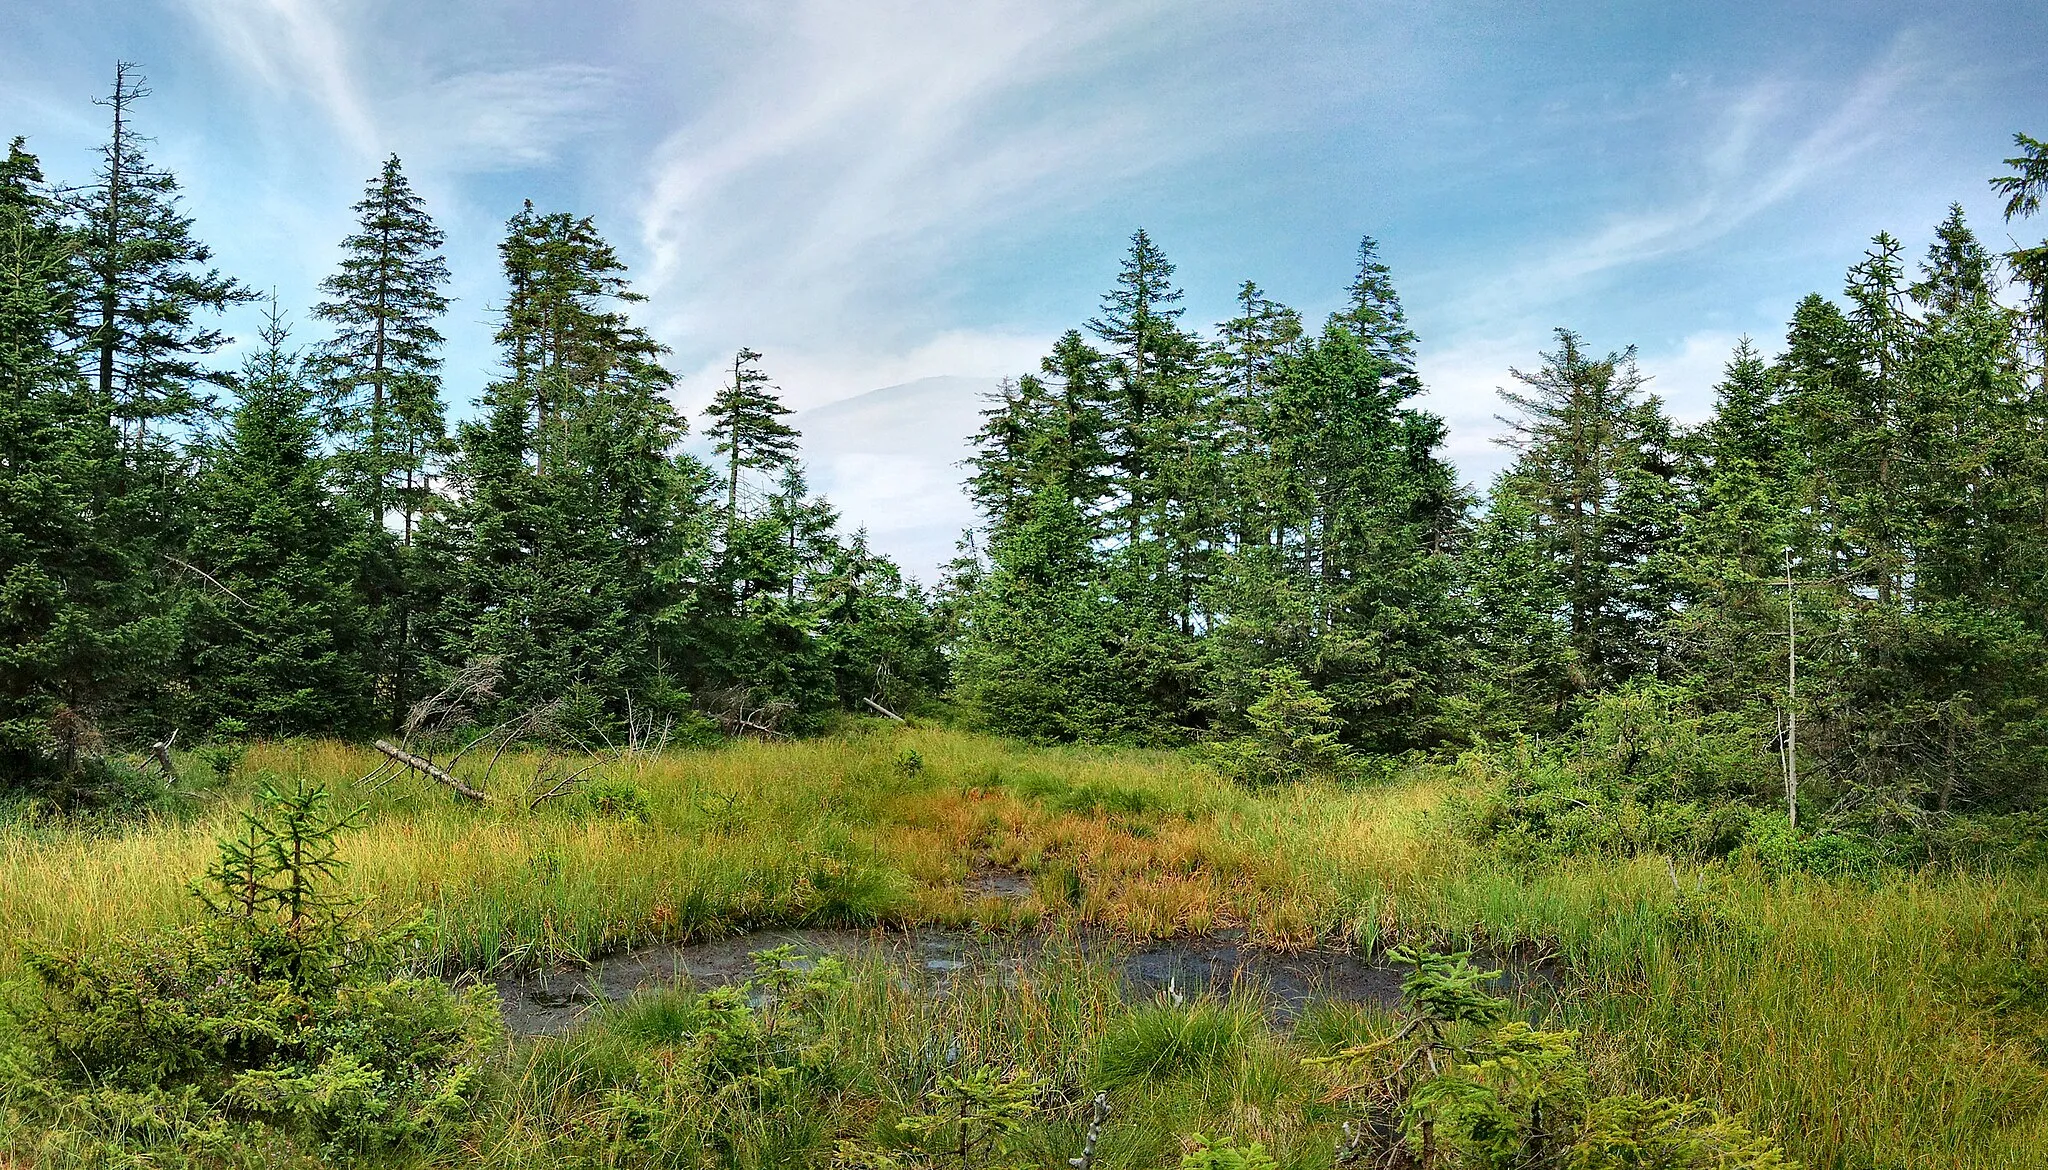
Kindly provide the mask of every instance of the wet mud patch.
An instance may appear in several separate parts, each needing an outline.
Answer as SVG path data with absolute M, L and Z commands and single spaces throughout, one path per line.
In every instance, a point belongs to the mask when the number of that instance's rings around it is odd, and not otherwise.
M 1001 936 L 955 930 L 865 931 L 846 929 L 797 929 L 753 932 L 696 944 L 650 947 L 611 956 L 584 968 L 560 968 L 493 981 L 502 998 L 506 1027 L 516 1036 L 567 1032 L 601 1006 L 641 991 L 681 984 L 701 988 L 739 984 L 754 975 L 754 953 L 787 945 L 801 957 L 882 961 L 892 966 L 906 983 L 940 995 L 962 980 L 1014 980 L 1049 949 L 1044 935 Z M 1131 944 L 1111 938 L 1083 936 L 1065 945 L 1085 959 L 1113 967 L 1133 999 L 1240 995 L 1255 1000 L 1276 1023 L 1288 1022 L 1316 1002 L 1364 1003 L 1390 1008 L 1398 1004 L 1404 970 L 1377 965 L 1351 949 L 1333 946 L 1284 953 L 1252 947 L 1232 934 Z
M 1030 896 L 1036 891 L 1031 876 L 1019 870 L 992 867 L 976 870 L 970 874 L 964 886 L 965 893 L 971 898 L 1020 899 Z

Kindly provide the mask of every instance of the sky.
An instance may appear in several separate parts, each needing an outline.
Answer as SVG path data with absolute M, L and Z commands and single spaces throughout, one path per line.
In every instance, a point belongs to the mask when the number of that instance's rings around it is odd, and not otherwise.
M 58 181 L 88 176 L 115 60 L 139 62 L 153 91 L 136 115 L 222 268 L 302 314 L 335 264 L 354 201 L 382 158 L 395 151 L 445 229 L 454 277 L 446 386 L 459 412 L 492 373 L 497 239 L 521 201 L 592 216 L 631 266 L 643 320 L 671 348 L 681 407 L 700 409 L 734 349 L 749 345 L 810 426 L 814 480 L 873 541 L 927 581 L 970 514 L 955 488 L 967 399 L 999 377 L 1031 371 L 1056 334 L 1091 317 L 1133 229 L 1143 226 L 1178 266 L 1191 325 L 1223 320 L 1243 279 L 1317 320 L 1341 301 L 1361 235 L 1377 237 L 1420 338 L 1427 407 L 1450 423 L 1449 457 L 1479 486 L 1503 463 L 1495 392 L 1569 326 L 1600 351 L 1631 345 L 1678 417 L 1700 418 L 1737 337 L 1773 350 L 1800 295 L 1835 292 L 1874 232 L 1890 229 L 1917 255 L 1951 201 L 1998 247 L 2009 237 L 1988 187 L 2018 130 L 2048 136 L 2048 4 L 2018 3 L 1371 2 L 1171 0 L 595 0 L 549 4 L 500 0 L 0 0 L 0 134 L 23 134 Z

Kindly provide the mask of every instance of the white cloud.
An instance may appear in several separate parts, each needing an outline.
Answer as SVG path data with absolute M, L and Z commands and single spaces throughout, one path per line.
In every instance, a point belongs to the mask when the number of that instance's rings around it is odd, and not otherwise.
M 1468 282 L 1469 291 L 1433 308 L 1433 314 L 1459 325 L 1440 345 L 1423 347 L 1419 367 L 1431 394 L 1424 404 L 1446 418 L 1450 433 L 1445 453 L 1471 483 L 1482 486 L 1513 457 L 1494 440 L 1504 432 L 1497 390 L 1511 382 L 1510 367 L 1533 368 L 1553 345 L 1553 330 L 1564 308 L 1605 282 L 1643 278 L 1626 270 L 1695 251 L 1727 237 L 1767 210 L 1822 185 L 1850 162 L 1896 136 L 1916 81 L 1931 72 L 1920 41 L 1904 35 L 1880 62 L 1826 94 L 1781 78 L 1758 81 L 1716 105 L 1710 131 L 1665 150 L 1668 185 L 1684 194 L 1609 215 L 1588 230 L 1508 260 L 1499 277 Z M 1694 423 L 1710 413 L 1714 388 L 1738 337 L 1723 328 L 1685 333 L 1674 345 L 1638 351 L 1639 365 L 1676 419 Z M 1587 336 L 1588 345 L 1603 350 L 1628 343 L 1627 337 Z
M 803 340 L 878 353 L 923 345 L 946 292 L 940 285 L 952 265 L 969 263 L 983 236 L 1021 218 L 1089 198 L 1194 147 L 1195 129 L 1165 122 L 1163 103 L 1115 100 L 1101 91 L 1103 67 L 1137 43 L 1142 20 L 1168 10 L 1162 0 L 1112 4 L 1002 0 L 937 6 L 902 2 L 853 6 L 816 0 L 777 11 L 770 28 L 729 30 L 744 69 L 717 83 L 718 96 L 660 144 L 639 214 L 652 263 L 647 277 L 669 331 L 730 347 L 747 331 L 755 348 L 797 349 Z
M 1000 331 L 948 330 L 903 350 L 862 352 L 859 348 L 766 350 L 760 366 L 780 389 L 784 401 L 796 409 L 809 409 L 882 388 L 940 375 L 992 378 L 1013 377 L 1036 370 L 1041 357 L 1051 349 L 1052 337 Z M 676 395 L 679 406 L 695 414 L 730 376 L 729 354 L 683 376 Z
M 1902 35 L 1881 62 L 1864 71 L 1831 100 L 1812 87 L 1774 78 L 1757 82 L 1724 102 L 1711 135 L 1674 147 L 1665 165 L 1672 186 L 1685 192 L 1668 201 L 1610 214 L 1594 229 L 1552 245 L 1510 266 L 1499 279 L 1487 281 L 1464 299 L 1461 315 L 1487 317 L 1539 310 L 1617 270 L 1693 251 L 1717 241 L 1897 135 L 1903 97 L 1929 68 L 1918 39 Z
M 357 5 L 322 4 L 313 0 L 185 0 L 185 6 L 219 51 L 250 80 L 273 93 L 301 97 L 323 113 L 343 142 L 365 161 L 397 147 L 437 173 L 465 173 L 534 167 L 552 163 L 564 141 L 591 128 L 618 92 L 618 79 L 609 69 L 568 62 L 461 72 L 431 80 L 385 61 L 380 69 L 358 64 L 356 43 L 373 43 L 382 32 Z
M 473 172 L 538 167 L 554 161 L 561 145 L 595 125 L 621 86 L 611 70 L 573 63 L 556 63 L 529 68 L 468 72 L 437 80 L 397 104 L 393 112 L 408 152 L 442 171 Z
M 374 119 L 351 74 L 349 40 L 334 14 L 337 6 L 309 0 L 185 0 L 184 6 L 208 33 L 219 49 L 264 86 L 276 92 L 297 94 L 309 98 L 326 114 L 336 130 L 356 152 L 368 158 L 380 151 L 381 139 Z

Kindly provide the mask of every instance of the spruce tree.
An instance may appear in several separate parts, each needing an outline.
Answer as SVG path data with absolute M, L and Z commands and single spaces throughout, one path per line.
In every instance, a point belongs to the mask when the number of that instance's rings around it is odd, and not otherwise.
M 1215 614 L 1205 676 L 1212 706 L 1226 721 L 1237 722 L 1262 692 L 1271 668 L 1283 664 L 1323 691 L 1346 721 L 1351 740 L 1394 751 L 1440 737 L 1441 699 L 1455 688 L 1462 655 L 1452 634 L 1450 542 L 1464 505 L 1450 467 L 1440 457 L 1443 422 L 1407 402 L 1422 387 L 1414 371 L 1414 341 L 1389 273 L 1366 240 L 1349 306 L 1331 317 L 1319 337 L 1292 343 L 1271 365 L 1246 451 L 1220 489 L 1261 495 L 1271 536 L 1226 559 L 1211 594 Z
M 1681 555 L 1677 586 L 1682 603 L 1666 631 L 1693 691 L 1712 707 L 1778 719 L 1784 673 L 1785 592 L 1782 586 L 1785 549 L 1801 541 L 1784 414 L 1770 367 L 1745 336 L 1725 366 L 1711 419 L 1682 442 L 1691 488 L 1678 539 Z
M 83 275 L 74 263 L 79 241 L 65 226 L 58 201 L 45 185 L 37 160 L 15 139 L 0 166 L 0 785 L 66 789 L 77 777 L 125 698 L 158 679 L 175 646 L 177 627 L 157 603 L 148 510 L 136 506 L 106 403 L 75 365 Z
M 1569 724 L 1572 703 L 1589 683 L 1575 647 L 1569 618 L 1570 606 L 1561 562 L 1555 557 L 1536 503 L 1541 491 L 1511 469 L 1496 478 L 1482 513 L 1460 550 L 1456 563 L 1458 592 L 1465 611 L 1473 667 L 1456 696 L 1467 730 L 1477 735 L 1552 731 Z
M 1142 572 L 1122 578 L 1092 550 L 1088 522 L 1071 500 L 1057 491 L 1040 489 L 1015 524 L 991 537 L 988 573 L 964 604 L 966 636 L 954 651 L 956 692 L 976 722 L 996 732 L 1034 740 L 1153 741 L 1172 736 L 1171 711 L 1162 711 L 1156 685 L 1161 673 L 1146 648 L 1157 644 L 1157 627 L 1142 627 L 1137 619 L 1151 607 L 1123 605 L 1132 588 L 1148 581 Z
M 1671 427 L 1656 396 L 1645 394 L 1632 348 L 1598 358 L 1586 352 L 1578 334 L 1559 328 L 1556 349 L 1536 372 L 1510 371 L 1525 389 L 1499 392 L 1518 415 L 1502 419 L 1511 429 L 1504 441 L 1519 453 L 1512 473 L 1502 485 L 1522 497 L 1542 556 L 1553 563 L 1562 585 L 1571 644 L 1584 688 L 1595 690 L 1660 670 L 1659 628 L 1669 616 L 1676 590 L 1671 579 L 1680 490 Z
M 368 653 L 371 634 L 362 594 L 361 563 L 373 530 L 369 514 L 355 499 L 335 496 L 329 462 L 321 453 L 313 387 L 301 354 L 287 347 L 288 329 L 274 301 L 261 334 L 263 348 L 245 361 L 228 430 L 199 479 L 200 514 L 187 556 L 197 575 L 187 635 L 192 639 L 190 672 L 201 724 L 230 717 L 265 735 L 333 735 L 368 726 L 373 695 Z
M 1421 384 L 1415 369 L 1416 336 L 1409 325 L 1392 280 L 1391 270 L 1379 257 L 1377 241 L 1367 235 L 1358 246 L 1355 277 L 1347 289 L 1349 303 L 1332 316 L 1330 323 L 1359 337 L 1383 365 L 1386 378 L 1397 386 L 1400 398 L 1421 393 Z
M 355 207 L 357 230 L 342 242 L 344 255 L 337 271 L 320 285 L 327 298 L 314 313 L 338 328 L 319 356 L 331 410 L 344 438 L 343 456 L 353 484 L 382 529 L 394 504 L 401 515 L 401 538 L 409 543 L 418 515 L 432 495 L 425 477 L 429 459 L 443 442 L 444 426 L 439 381 L 441 335 L 433 324 L 447 309 L 448 266 L 440 251 L 444 238 L 394 156 L 388 158 Z
M 1133 233 L 1114 288 L 1102 297 L 1100 313 L 1087 326 L 1105 345 L 1110 375 L 1101 409 L 1109 455 L 1114 462 L 1119 528 L 1128 544 L 1135 546 L 1149 534 L 1171 539 L 1173 461 L 1186 449 L 1176 442 L 1193 413 L 1192 391 L 1200 353 L 1194 338 L 1179 326 L 1185 293 L 1172 283 L 1175 267 L 1142 228 Z
M 852 710 L 861 710 L 869 697 L 895 709 L 919 696 L 940 691 L 947 679 L 947 663 L 940 653 L 932 606 L 914 581 L 906 581 L 897 565 L 869 549 L 865 530 L 859 530 L 849 542 L 835 542 L 830 559 L 819 568 L 812 591 L 819 622 L 818 644 L 820 655 L 832 673 L 842 704 Z
M 320 285 L 327 298 L 314 313 L 337 328 L 316 358 L 327 426 L 338 435 L 336 466 L 347 492 L 373 517 L 374 530 L 365 550 L 364 576 L 374 582 L 370 620 L 376 628 L 376 668 L 395 723 L 411 701 L 420 652 L 413 614 L 427 588 L 411 546 L 422 513 L 435 505 L 430 463 L 447 445 L 439 375 L 442 338 L 434 324 L 446 309 L 447 264 L 439 251 L 444 239 L 394 156 L 387 159 L 354 208 L 358 229 L 342 241 L 343 257 L 337 270 Z M 386 533 L 393 508 L 400 518 L 395 540 Z
M 217 329 L 201 324 L 203 317 L 254 297 L 251 291 L 206 265 L 212 252 L 191 234 L 192 220 L 181 212 L 175 176 L 150 164 L 133 121 L 133 107 L 150 93 L 133 64 L 120 62 L 111 94 L 98 102 L 111 110 L 111 134 L 103 148 L 95 183 L 68 192 L 68 202 L 78 219 L 79 251 L 90 282 L 78 328 L 93 367 L 99 397 L 109 404 L 131 446 L 140 447 L 154 426 L 194 422 L 212 401 L 204 386 L 225 384 L 228 376 L 203 364 L 203 359 L 229 340 Z
M 1993 190 L 2006 198 L 2002 215 L 2008 224 L 2037 214 L 2048 191 L 2048 142 L 2017 132 L 2013 140 L 2020 153 L 2003 161 L 2013 172 L 1991 179 Z M 2016 279 L 2027 287 L 2027 299 L 2023 310 L 2035 355 L 2037 378 L 2048 382 L 2048 239 L 2036 245 L 2018 245 L 2005 257 Z
M 1041 362 L 1038 374 L 1026 375 L 1001 391 L 995 406 L 982 412 L 986 421 L 975 437 L 976 452 L 967 462 L 974 471 L 967 488 L 994 531 L 1020 520 L 1027 511 L 1029 498 L 1041 488 L 1065 494 L 1085 515 L 1097 516 L 1109 490 L 1108 454 L 1104 437 L 1105 424 L 1101 404 L 1105 386 L 1105 359 L 1075 331 L 1068 330 Z
M 675 706 L 686 701 L 666 646 L 685 641 L 673 628 L 686 604 L 685 585 L 701 576 L 701 465 L 674 450 L 686 426 L 667 398 L 674 378 L 658 361 L 664 349 L 624 315 L 621 306 L 636 300 L 615 254 L 588 218 L 535 213 L 529 205 L 511 221 L 501 253 L 510 290 L 499 338 L 506 374 L 484 389 L 480 417 L 461 426 L 448 473 L 454 499 L 421 533 L 425 565 L 439 592 L 423 624 L 443 668 L 494 655 L 512 684 L 503 698 L 512 704 L 567 699 L 583 715 L 606 718 L 623 711 L 630 693 L 640 706 Z
M 780 420 L 791 411 L 781 403 L 767 375 L 758 367 L 762 354 L 743 347 L 734 356 L 731 383 L 725 384 L 704 411 L 709 420 L 704 433 L 715 440 L 716 453 L 727 457 L 726 510 L 729 525 L 738 516 L 738 495 L 742 468 L 771 472 L 795 463 L 798 432 Z
M 1220 531 L 1212 535 L 1220 545 L 1236 553 L 1285 543 L 1285 511 L 1280 505 L 1288 474 L 1276 455 L 1279 372 L 1286 358 L 1298 352 L 1305 334 L 1297 312 L 1270 299 L 1253 281 L 1243 281 L 1237 296 L 1238 315 L 1217 325 L 1218 337 L 1210 356 L 1212 436 L 1220 456 L 1214 493 L 1221 497 Z

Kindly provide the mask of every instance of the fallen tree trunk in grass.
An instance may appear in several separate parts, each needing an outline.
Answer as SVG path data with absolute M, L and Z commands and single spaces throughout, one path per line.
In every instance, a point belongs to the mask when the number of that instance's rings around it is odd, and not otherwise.
M 476 802 L 487 802 L 490 798 L 487 794 L 470 786 L 451 773 L 422 757 L 413 754 L 384 740 L 376 740 L 373 745 L 376 749 L 404 766 L 424 774 L 455 791 L 459 795 Z

